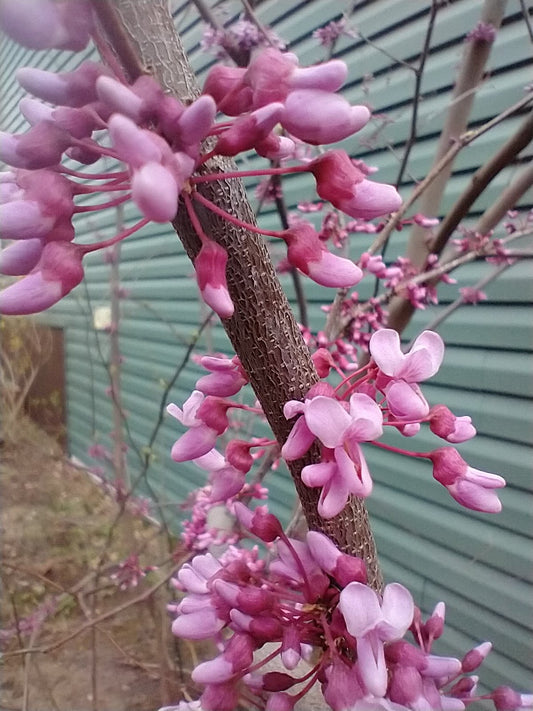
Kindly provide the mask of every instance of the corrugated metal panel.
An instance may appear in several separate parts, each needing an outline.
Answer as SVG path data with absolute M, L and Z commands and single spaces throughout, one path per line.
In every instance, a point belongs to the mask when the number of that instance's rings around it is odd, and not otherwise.
M 369 504 L 387 577 L 407 583 L 425 610 L 445 598 L 451 627 L 441 645 L 442 652 L 456 654 L 474 642 L 492 638 L 497 651 L 487 660 L 486 684 L 507 683 L 526 689 L 531 683 L 529 666 L 532 611 L 530 599 L 531 559 L 531 404 L 533 385 L 530 368 L 532 275 L 529 262 L 509 269 L 486 289 L 488 301 L 456 311 L 439 328 L 448 345 L 444 366 L 425 391 L 432 402 L 445 402 L 459 414 L 472 414 L 480 435 L 460 449 L 473 467 L 505 474 L 509 485 L 502 495 L 505 510 L 497 517 L 464 513 L 433 479 L 427 466 L 377 449 L 368 452 L 377 489 Z M 332 3 L 326 0 L 286 4 L 269 0 L 258 5 L 257 15 L 272 26 L 306 65 L 325 55 L 311 35 L 316 28 L 354 8 L 349 20 L 372 44 L 357 37 L 340 37 L 333 55 L 344 58 L 350 68 L 345 94 L 352 102 L 368 101 L 377 113 L 386 112 L 394 121 L 382 127 L 378 117 L 365 131 L 341 144 L 351 153 L 378 167 L 381 181 L 395 181 L 399 154 L 409 132 L 414 74 L 399 62 L 415 62 L 423 43 L 430 2 L 402 3 L 392 0 Z M 129 294 L 122 302 L 121 349 L 125 356 L 122 377 L 131 443 L 128 459 L 134 480 L 139 467 L 138 453 L 148 441 L 165 384 L 172 376 L 206 311 L 198 302 L 190 266 L 174 234 L 164 226 L 153 225 L 123 245 L 120 268 L 121 282 Z M 94 310 L 110 302 L 109 266 L 96 254 L 88 263 L 86 284 L 46 316 L 66 329 L 70 451 L 85 460 L 87 445 L 95 436 L 110 447 L 111 404 L 105 392 L 108 381 L 100 356 L 108 358 L 108 335 L 91 329 Z M 410 155 L 402 189 L 406 196 L 413 182 L 423 177 L 433 156 L 466 32 L 477 23 L 482 2 L 456 0 L 441 7 L 424 75 L 418 123 L 419 137 Z M 471 121 L 477 126 L 523 96 L 523 88 L 531 79 L 531 53 L 519 0 L 508 0 L 506 17 L 490 56 L 489 73 L 475 99 Z M 164 502 L 179 502 L 204 476 L 194 465 L 175 465 L 167 454 L 180 428 L 166 419 L 154 447 L 156 459 L 150 470 L 150 484 Z M 15 132 L 24 128 L 15 106 L 19 91 L 12 77 L 21 63 L 69 71 L 80 59 L 65 53 L 31 53 L 3 41 L 0 52 L 4 75 L 2 126 Z M 441 209 L 447 210 L 462 192 L 472 172 L 514 132 L 522 117 L 511 117 L 460 154 Z M 191 2 L 171 2 L 175 21 L 196 70 L 202 77 L 214 59 L 200 47 L 202 27 Z M 273 509 L 286 519 L 294 492 L 288 475 L 277 474 L 270 480 Z M 407 337 L 425 327 L 455 298 L 457 287 L 443 286 L 440 305 L 416 314 Z M 503 171 L 475 205 L 473 215 L 481 212 L 494 200 L 516 172 L 516 165 Z M 81 231 L 113 235 L 114 213 L 81 218 Z M 305 196 L 312 179 L 298 175 L 286 180 L 286 201 L 292 207 Z M 171 397 L 181 404 L 193 386 L 199 369 L 190 363 L 172 390 Z M 219 327 L 207 327 L 197 350 L 229 350 L 226 338 Z M 491 268 L 477 262 L 455 272 L 459 286 L 473 285 Z M 323 291 L 307 283 L 313 326 L 322 326 Z M 388 253 L 389 259 L 403 252 L 407 236 L 403 231 L 394 236 Z M 266 205 L 261 221 L 266 228 L 279 228 L 279 217 Z M 240 2 L 226 2 L 224 21 L 240 13 Z M 416 442 L 421 450 L 435 447 L 432 436 L 426 433 Z M 352 257 L 366 242 L 364 236 L 353 238 Z M 371 294 L 371 281 L 358 289 L 362 295 Z M 129 208 L 124 217 L 128 224 L 137 218 Z M 531 147 L 523 151 L 522 162 L 531 157 Z M 282 279 L 292 297 L 290 280 Z M 245 167 L 254 167 L 258 162 L 251 158 Z M 252 190 L 258 181 L 251 179 L 246 181 Z

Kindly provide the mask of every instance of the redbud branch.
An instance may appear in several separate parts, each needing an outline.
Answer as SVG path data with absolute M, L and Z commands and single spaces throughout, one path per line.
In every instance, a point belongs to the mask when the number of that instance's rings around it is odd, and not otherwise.
M 478 128 L 464 133 L 457 139 L 441 159 L 431 169 L 425 178 L 415 188 L 411 194 L 398 211 L 393 214 L 382 231 L 367 251 L 371 254 L 375 254 L 383 245 L 409 209 L 454 158 L 462 149 L 513 114 L 529 104 L 533 99 L 533 91 L 523 98 Z
M 124 611 L 130 607 L 145 601 L 170 580 L 185 562 L 190 558 L 189 554 L 177 563 L 155 584 L 136 597 L 130 599 L 98 616 L 88 620 L 61 639 L 47 645 L 36 647 L 29 647 L 4 653 L 3 656 L 5 658 L 33 653 L 48 653 L 62 646 L 88 629 Z
M 465 190 L 439 226 L 429 248 L 432 253 L 440 254 L 448 239 L 459 223 L 468 212 L 472 204 L 491 181 L 533 140 L 533 110 L 526 117 L 515 132 L 505 143 L 490 160 L 485 163 L 472 177 L 468 188 Z
M 228 257 L 226 272 L 229 291 L 235 307 L 235 314 L 223 323 L 278 442 L 285 443 L 293 423 L 284 418 L 283 406 L 290 399 L 303 399 L 311 386 L 318 381 L 318 376 L 275 272 L 263 240 L 258 236 L 221 218 L 198 204 L 197 217 L 205 232 L 226 250 Z M 100 20 L 100 30 L 105 36 L 109 12 L 114 16 L 113 34 L 117 26 L 136 51 L 121 55 L 121 38 L 110 37 L 113 46 L 125 68 L 125 74 L 134 78 L 144 71 L 152 72 L 163 89 L 186 103 L 199 95 L 199 88 L 169 14 L 167 0 L 93 0 L 92 6 Z M 309 526 L 329 536 L 343 552 L 363 557 L 367 565 L 370 585 L 380 591 L 382 582 L 375 546 L 363 501 L 352 496 L 343 512 L 326 521 L 318 515 L 319 490 L 305 486 L 301 478 L 301 468 L 320 459 L 319 447 L 313 447 L 305 458 L 291 463 L 289 468 Z M 213 172 L 193 179 L 207 198 L 246 222 L 255 220 L 241 181 L 227 179 L 248 175 L 282 174 L 302 172 L 308 168 L 302 167 L 239 174 L 233 161 L 217 155 L 200 169 Z M 195 259 L 202 245 L 188 211 L 178 210 L 173 224 L 191 260 Z

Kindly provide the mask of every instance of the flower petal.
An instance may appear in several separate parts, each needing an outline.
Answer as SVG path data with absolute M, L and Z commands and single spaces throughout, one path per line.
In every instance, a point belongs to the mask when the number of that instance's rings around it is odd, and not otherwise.
M 318 396 L 309 401 L 306 407 L 305 414 L 306 421 L 309 428 L 321 441 L 325 446 L 332 449 L 342 444 L 344 432 L 351 423 L 351 418 L 348 413 L 338 401 L 332 398 L 323 396 Z

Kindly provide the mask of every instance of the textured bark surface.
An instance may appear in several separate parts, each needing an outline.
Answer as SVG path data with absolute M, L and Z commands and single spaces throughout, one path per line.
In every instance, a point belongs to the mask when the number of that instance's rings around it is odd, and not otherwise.
M 207 235 L 225 247 L 228 254 L 227 277 L 229 290 L 235 306 L 235 312 L 231 319 L 224 320 L 223 325 L 243 365 L 275 436 L 281 444 L 286 440 L 292 426 L 283 416 L 282 407 L 288 399 L 302 399 L 318 377 L 287 300 L 282 290 L 263 239 L 224 220 L 198 205 L 198 216 Z M 111 49 L 123 66 L 126 74 L 131 80 L 143 72 L 153 74 L 165 90 L 186 102 L 199 94 L 198 86 L 168 12 L 166 0 L 95 0 L 94 5 Z M 361 556 L 367 561 L 370 585 L 381 590 L 382 580 L 365 504 L 354 497 L 336 518 L 326 521 L 319 516 L 317 510 L 319 491 L 305 486 L 300 477 L 301 468 L 311 461 L 317 461 L 319 454 L 317 448 L 305 459 L 292 464 L 291 471 L 309 528 L 326 532 L 344 552 Z M 238 179 L 200 184 L 199 191 L 225 210 L 250 223 L 255 221 L 243 187 Z M 189 220 L 184 205 L 180 204 L 174 226 L 190 258 L 194 258 L 199 251 L 200 243 Z M 217 157 L 202 168 L 202 173 L 235 170 L 234 163 Z

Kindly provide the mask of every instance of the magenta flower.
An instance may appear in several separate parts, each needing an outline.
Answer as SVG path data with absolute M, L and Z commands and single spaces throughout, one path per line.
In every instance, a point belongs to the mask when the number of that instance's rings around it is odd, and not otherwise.
M 33 272 L 12 284 L 0 292 L 0 313 L 7 315 L 25 315 L 44 310 L 55 304 L 82 281 L 84 274 L 82 263 L 83 249 L 67 242 L 50 242 L 44 246 L 38 263 Z
M 319 514 L 325 518 L 331 518 L 341 511 L 344 507 L 350 494 L 362 497 L 368 496 L 372 489 L 372 480 L 359 443 L 366 441 L 372 441 L 382 436 L 382 414 L 378 405 L 368 395 L 357 393 L 350 397 L 349 407 L 331 397 L 318 396 L 306 401 L 302 406 L 307 430 L 300 424 L 298 429 L 300 436 L 307 442 L 309 432 L 319 439 L 326 449 L 321 462 L 305 466 L 302 471 L 302 479 L 308 487 L 322 487 L 318 508 Z M 286 456 L 288 448 L 284 447 Z
M 376 384 L 386 395 L 391 413 L 399 418 L 418 419 L 426 417 L 429 411 L 429 406 L 417 384 L 435 375 L 441 365 L 444 353 L 444 343 L 437 333 L 425 331 L 417 337 L 409 353 L 405 354 L 401 351 L 399 334 L 393 329 L 381 329 L 373 334 L 370 340 L 369 349 L 373 359 L 380 371 Z
M 58 2 L 51 0 L 0 0 L 0 26 L 3 31 L 17 42 L 26 47 L 37 50 L 54 48 L 75 51 L 80 51 L 85 48 L 89 41 L 93 23 L 91 4 L 88 0 L 65 0 Z
M 397 210 L 401 204 L 401 197 L 393 186 L 382 184 L 367 180 L 364 172 L 355 166 L 347 154 L 339 149 L 327 152 L 309 164 L 309 169 L 315 177 L 318 195 L 348 215 L 355 218 L 371 219 Z
M 353 286 L 361 280 L 363 274 L 360 268 L 351 260 L 332 254 L 327 250 L 313 226 L 305 221 L 300 221 L 280 235 L 287 244 L 287 259 L 291 265 L 298 268 L 317 283 L 324 286 L 341 288 Z
M 208 453 L 214 446 L 219 433 L 198 417 L 198 411 L 204 401 L 205 395 L 199 391 L 195 390 L 184 404 L 182 409 L 172 403 L 167 406 L 167 412 L 174 417 L 183 425 L 189 428 L 174 444 L 171 451 L 171 456 L 174 461 L 186 461 L 198 458 Z
M 506 485 L 505 479 L 501 476 L 481 471 L 471 467 L 466 463 L 455 448 L 443 447 L 433 451 L 426 456 L 433 462 L 433 476 L 440 483 L 445 486 L 453 498 L 462 505 L 473 510 L 489 513 L 497 513 L 501 511 L 502 505 L 495 490 Z
M 314 145 L 333 143 L 344 139 L 363 128 L 369 120 L 371 115 L 366 106 L 351 106 L 342 96 L 318 89 L 300 89 L 290 92 L 285 102 L 285 109 L 281 121 L 284 128 L 297 138 L 307 143 Z M 317 114 L 321 117 L 320 122 L 315 121 Z
M 222 246 L 211 240 L 204 240 L 201 249 L 194 262 L 198 284 L 203 300 L 222 318 L 230 318 L 234 312 L 234 306 L 227 287 L 226 274 L 227 252 Z
M 357 639 L 357 651 L 359 672 L 367 691 L 377 697 L 384 697 L 387 687 L 387 670 L 384 651 L 384 643 L 401 639 L 411 624 L 414 613 L 414 605 L 412 597 L 408 590 L 398 583 L 389 584 L 385 587 L 382 602 L 372 589 L 358 582 L 352 582 L 340 594 L 339 608 L 344 618 L 348 632 Z

